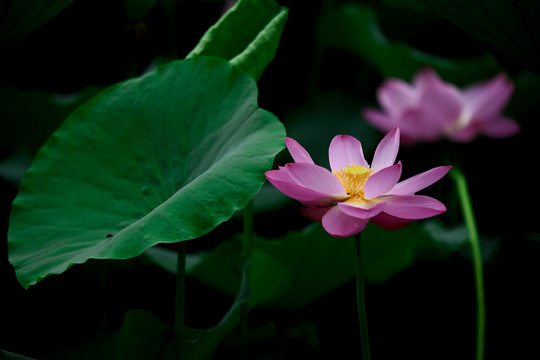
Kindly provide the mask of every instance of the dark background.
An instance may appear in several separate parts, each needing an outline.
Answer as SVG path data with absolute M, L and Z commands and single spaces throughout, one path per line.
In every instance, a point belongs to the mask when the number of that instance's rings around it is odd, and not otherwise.
M 485 286 L 487 319 L 486 358 L 533 358 L 539 355 L 537 348 L 539 313 L 538 277 L 540 273 L 536 175 L 538 110 L 527 104 L 534 103 L 537 93 L 524 91 L 512 99 L 507 113 L 520 123 L 523 132 L 515 138 L 503 140 L 481 138 L 470 144 L 451 144 L 444 142 L 435 146 L 449 149 L 467 175 L 480 233 L 490 240 L 486 244 Z M 183 57 L 197 44 L 200 37 L 219 17 L 224 5 L 219 1 L 179 1 L 175 9 L 176 28 L 174 38 L 166 20 L 166 11 L 158 3 L 140 23 L 127 20 L 123 1 L 96 1 L 77 1 L 37 31 L 3 50 L 0 62 L 0 89 L 12 87 L 28 91 L 42 91 L 66 95 L 91 87 L 101 88 L 141 73 L 154 58 Z M 27 290 L 20 286 L 7 259 L 7 233 L 10 205 L 17 192 L 16 182 L 2 176 L 0 184 L 2 230 L 0 283 L 2 304 L 0 311 L 0 348 L 36 358 L 84 344 L 101 332 L 115 330 L 121 325 L 125 312 L 131 309 L 147 309 L 171 326 L 174 310 L 174 277 L 162 270 L 135 259 L 123 261 L 94 261 L 74 266 L 63 274 L 52 276 Z M 382 284 L 367 284 L 367 307 L 373 359 L 392 359 L 405 356 L 417 359 L 472 359 L 475 347 L 475 309 L 472 265 L 465 250 L 438 261 L 421 256 L 414 265 Z M 318 53 L 315 22 L 328 1 L 278 1 L 291 10 L 276 57 L 259 81 L 261 107 L 274 113 L 287 126 L 296 120 L 294 116 L 338 93 L 338 103 L 376 106 L 375 91 L 384 78 L 361 58 L 341 50 L 328 48 Z M 278 309 L 255 309 L 250 316 L 251 334 L 247 359 L 348 358 L 350 352 L 360 357 L 354 282 L 350 282 L 298 312 L 291 313 Z M 443 57 L 465 59 L 491 53 L 511 79 L 526 73 L 536 85 L 539 79 L 531 66 L 476 39 L 428 6 L 399 7 L 392 2 L 369 2 L 379 13 L 380 26 L 389 40 L 404 42 L 422 51 Z M 28 124 L 23 133 L 17 128 L 18 114 L 0 110 L 3 136 L 0 145 L 0 161 L 22 153 L 29 160 L 58 124 Z M 213 326 L 227 309 L 229 298 L 189 278 L 187 288 L 187 325 L 205 327 Z M 309 223 L 296 212 L 293 204 L 276 213 L 261 213 L 255 219 L 255 231 L 261 235 L 276 236 L 287 230 L 298 229 Z M 198 241 L 187 242 L 188 251 L 212 248 L 221 238 L 242 230 L 241 220 L 233 219 Z M 424 159 L 435 166 L 440 161 L 428 145 L 400 150 L 400 158 Z M 237 333 L 233 333 L 218 350 L 217 359 L 234 353 Z M 315 125 L 302 128 L 306 133 L 318 131 Z M 443 191 L 450 187 L 450 180 L 446 180 Z

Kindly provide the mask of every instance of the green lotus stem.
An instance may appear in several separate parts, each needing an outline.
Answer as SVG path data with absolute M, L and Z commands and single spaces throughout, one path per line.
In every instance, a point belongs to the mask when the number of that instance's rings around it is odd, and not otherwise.
M 366 315 L 365 304 L 365 296 L 364 279 L 362 255 L 362 248 L 361 233 L 355 234 L 356 274 L 357 296 L 357 303 L 358 313 L 360 332 L 362 352 L 362 360 L 370 360 L 370 350 Z
M 184 297 L 185 291 L 185 273 L 186 255 L 185 242 L 183 241 L 179 243 L 179 247 L 177 257 L 176 291 L 175 319 L 174 323 L 176 346 L 176 354 L 178 359 L 182 358 L 184 351 L 185 336 L 184 317 L 184 311 L 185 301 Z
M 484 358 L 485 336 L 485 304 L 484 293 L 483 270 L 483 264 L 478 232 L 467 184 L 466 178 L 463 172 L 457 168 L 453 167 L 450 174 L 455 183 L 465 222 L 468 229 L 472 254 L 475 278 L 477 306 L 477 337 L 476 360 L 481 360 Z
M 244 262 L 244 266 L 246 266 L 246 262 L 250 262 L 251 252 L 251 241 L 253 234 L 253 219 L 254 215 L 253 204 L 253 200 L 250 200 L 244 209 L 243 213 L 244 231 L 243 238 L 242 255 Z M 240 321 L 240 350 L 239 359 L 241 360 L 245 359 L 245 353 L 247 345 L 248 319 L 248 301 L 241 306 Z M 249 268 L 248 267 L 247 272 L 248 282 L 250 275 Z

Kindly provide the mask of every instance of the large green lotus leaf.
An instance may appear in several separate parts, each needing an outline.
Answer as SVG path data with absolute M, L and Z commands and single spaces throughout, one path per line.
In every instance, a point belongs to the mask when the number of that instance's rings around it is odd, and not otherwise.
M 430 1 L 426 3 L 475 38 L 502 53 L 511 57 L 538 74 L 540 74 L 540 48 L 538 42 L 540 35 L 540 1 L 516 1 L 502 0 L 494 1 L 486 0 L 472 1 L 462 0 L 446 1 Z
M 354 243 L 352 238 L 334 238 L 327 234 L 320 225 L 314 224 L 301 231 L 290 233 L 279 239 L 254 238 L 250 285 L 251 297 L 250 306 L 262 305 L 282 307 L 293 310 L 300 308 L 327 294 L 354 277 L 355 272 Z M 431 246 L 429 234 L 416 222 L 406 228 L 396 231 L 386 231 L 370 225 L 362 233 L 364 248 L 363 265 L 367 282 L 378 283 L 383 282 L 412 265 L 418 249 Z M 189 274 L 203 283 L 232 295 L 236 292 L 240 281 L 241 257 L 241 241 L 236 240 L 223 243 L 191 270 Z
M 240 0 L 215 24 L 205 33 L 198 44 L 186 58 L 202 55 L 217 56 L 228 60 L 233 64 L 239 67 L 258 80 L 266 67 L 273 60 L 289 11 L 272 0 Z
M 110 87 L 73 113 L 37 154 L 31 167 L 23 179 L 19 193 L 13 204 L 8 236 L 9 256 L 21 285 L 28 287 L 50 274 L 59 274 L 73 264 L 92 259 L 124 259 L 139 255 L 145 250 L 160 242 L 170 243 L 197 238 L 229 218 L 255 195 L 264 182 L 264 171 L 271 168 L 274 156 L 283 148 L 284 128 L 275 116 L 257 107 L 257 88 L 253 79 L 222 59 L 202 57 L 170 63 L 141 78 L 127 81 Z
M 50 20 L 72 3 L 74 0 L 10 0 L 0 2 L 0 38 L 0 42 L 4 44 L 10 44 L 20 39 L 29 34 Z
M 378 23 L 376 11 L 371 7 L 358 4 L 347 3 L 338 6 L 322 15 L 318 24 L 319 35 L 325 45 L 333 47 L 350 52 L 360 57 L 376 69 L 382 76 L 403 78 L 409 80 L 416 71 L 423 66 L 432 66 L 443 78 L 458 84 L 466 84 L 474 80 L 484 79 L 492 76 L 496 65 L 495 60 L 488 56 L 465 60 L 447 59 L 422 52 L 404 43 L 394 43 L 389 41 L 382 32 Z

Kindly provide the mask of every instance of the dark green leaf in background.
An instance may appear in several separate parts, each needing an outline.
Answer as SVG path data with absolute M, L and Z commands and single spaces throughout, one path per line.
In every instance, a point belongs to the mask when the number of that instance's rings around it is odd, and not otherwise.
M 163 323 L 153 315 L 143 310 L 134 310 L 126 313 L 123 324 L 118 330 L 113 333 L 107 334 L 102 334 L 79 348 L 71 350 L 64 351 L 48 356 L 43 360 L 85 360 L 100 359 L 104 360 L 123 359 L 132 359 L 136 360 L 149 359 L 163 359 L 172 358 L 173 354 L 173 341 L 174 331 Z
M 0 350 L 0 360 L 36 360 L 32 358 L 31 358 L 15 353 L 3 350 Z
M 466 0 L 440 1 L 426 1 L 426 3 L 469 34 L 494 49 L 510 57 L 537 74 L 540 74 L 540 2 L 536 1 L 516 0 L 518 1 L 502 0 L 495 1 L 485 0 L 470 1 Z
M 284 117 L 284 121 L 287 125 L 287 135 L 300 142 L 303 147 L 309 152 L 316 164 L 329 168 L 328 149 L 333 138 L 340 134 L 348 134 L 361 140 L 366 157 L 371 157 L 381 137 L 377 130 L 363 120 L 360 110 L 362 106 L 361 100 L 343 91 L 333 91 L 319 94 L 316 98 L 302 106 L 291 111 Z
M 0 2 L 0 43 L 7 45 L 13 43 L 34 31 L 57 15 L 73 2 L 73 0 L 4 0 Z
M 9 258 L 22 285 L 28 287 L 48 275 L 61 273 L 73 264 L 91 259 L 122 259 L 136 256 L 159 242 L 171 243 L 200 237 L 227 219 L 257 193 L 264 181 L 264 172 L 271 167 L 275 154 L 283 148 L 284 127 L 273 115 L 257 107 L 257 88 L 253 79 L 219 58 L 200 58 L 173 62 L 143 77 L 112 86 L 73 113 L 37 154 L 31 167 L 24 177 L 19 194 L 13 204 L 8 237 Z
M 157 0 L 124 0 L 124 5 L 127 19 L 134 22 L 139 22 L 143 20 L 150 10 L 156 4 Z
M 113 333 L 99 335 L 94 339 L 77 349 L 64 351 L 48 356 L 44 360 L 72 360 L 87 359 L 114 360 L 118 359 L 145 360 L 149 359 L 166 360 L 174 358 L 174 330 L 162 322 L 153 315 L 143 310 L 133 310 L 126 313 L 123 325 Z M 248 263 L 241 272 L 241 285 L 229 310 L 216 325 L 208 329 L 186 328 L 185 353 L 181 358 L 185 360 L 202 360 L 210 357 L 216 348 L 235 327 L 239 322 L 241 306 L 249 300 L 249 290 L 247 284 L 247 271 Z M 10 354 L 9 360 L 26 359 L 17 354 Z
M 103 90 L 101 86 L 91 86 L 71 94 L 61 94 L 49 93 L 39 90 L 27 91 L 7 86 L 0 90 L 0 117 L 2 121 L 2 130 L 0 134 L 0 145 L 28 155 L 33 156 L 51 135 L 75 109 Z
M 321 15 L 318 25 L 319 35 L 325 45 L 352 53 L 363 59 L 377 70 L 383 77 L 396 77 L 409 80 L 416 71 L 424 66 L 432 66 L 445 80 L 460 84 L 464 84 L 476 80 L 484 79 L 492 76 L 497 67 L 495 60 L 490 55 L 477 58 L 464 60 L 458 60 L 443 58 L 419 51 L 404 43 L 391 43 L 382 32 L 378 23 L 376 10 L 368 6 L 349 3 L 345 3 Z
M 364 248 L 363 257 L 364 268 L 366 281 L 374 283 L 381 283 L 387 280 L 396 274 L 412 266 L 416 258 L 417 251 L 423 248 L 432 246 L 432 240 L 429 235 L 422 227 L 422 222 L 415 222 L 403 229 L 394 231 L 390 231 L 379 228 L 371 224 L 363 231 L 363 244 Z
M 244 261 L 242 267 L 240 275 L 240 283 L 231 306 L 228 311 L 223 317 L 218 324 L 208 329 L 201 329 L 189 328 L 187 334 L 187 344 L 186 348 L 187 352 L 183 359 L 190 360 L 195 360 L 206 359 L 212 354 L 214 350 L 224 339 L 239 323 L 243 305 L 249 301 L 251 292 L 250 288 L 250 284 L 248 280 L 248 270 L 250 266 L 249 261 Z
M 329 236 L 320 225 L 314 224 L 301 231 L 291 232 L 279 239 L 266 239 L 256 236 L 252 245 L 250 288 L 250 308 L 260 305 L 278 307 L 293 310 L 298 309 L 322 297 L 353 278 L 355 273 L 353 238 L 339 239 Z M 407 228 L 396 231 L 383 230 L 371 225 L 362 233 L 365 248 L 364 265 L 366 280 L 373 283 L 381 283 L 412 265 L 419 249 L 433 246 L 433 240 L 420 223 L 413 223 Z M 242 270 L 241 241 L 234 239 L 221 244 L 191 268 L 188 274 L 211 287 L 233 296 L 238 291 Z M 155 263 L 173 273 L 175 268 L 172 263 L 174 256 L 171 250 L 161 249 L 172 253 L 167 257 L 151 257 Z
M 469 244 L 469 234 L 467 228 L 465 224 L 461 224 L 458 226 L 452 228 L 448 228 L 443 225 L 440 221 L 434 220 L 429 220 L 424 223 L 424 227 L 429 233 L 433 238 L 439 246 L 446 249 L 455 251 L 460 249 Z
M 196 47 L 186 58 L 202 55 L 217 56 L 228 60 L 258 80 L 266 67 L 273 60 L 289 11 L 272 0 L 241 0 L 232 8 L 214 25 L 206 32 Z

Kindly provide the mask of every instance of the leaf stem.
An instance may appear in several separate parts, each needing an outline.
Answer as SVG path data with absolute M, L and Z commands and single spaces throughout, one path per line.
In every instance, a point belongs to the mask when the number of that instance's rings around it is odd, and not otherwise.
M 253 216 L 254 218 L 253 200 L 250 200 L 245 207 L 243 213 L 244 230 L 243 239 L 242 254 L 244 265 L 246 267 L 246 276 L 249 284 L 250 279 L 249 265 L 251 254 L 251 241 L 253 234 Z M 241 360 L 245 359 L 245 355 L 247 344 L 248 320 L 248 301 L 241 305 L 240 322 L 240 350 L 239 359 Z
M 476 339 L 477 343 L 476 354 L 476 360 L 481 360 L 484 358 L 485 336 L 485 303 L 484 292 L 483 269 L 483 264 L 478 232 L 467 184 L 466 178 L 463 172 L 456 167 L 453 167 L 450 174 L 455 183 L 465 222 L 468 229 L 472 254 L 475 279 L 477 306 L 477 330 Z
M 361 232 L 355 235 L 356 274 L 357 296 L 357 303 L 358 313 L 360 332 L 362 352 L 362 360 L 370 360 L 370 351 L 365 304 L 365 298 L 364 277 L 362 255 L 362 249 Z
M 185 300 L 184 296 L 185 292 L 185 271 L 186 255 L 185 242 L 181 241 L 179 245 L 177 257 L 176 291 L 175 319 L 174 324 L 176 343 L 176 354 L 178 359 L 182 358 L 184 351 L 185 336 L 184 317 L 184 312 Z

